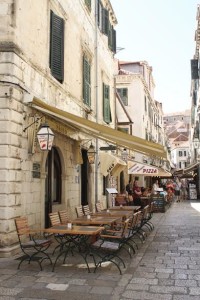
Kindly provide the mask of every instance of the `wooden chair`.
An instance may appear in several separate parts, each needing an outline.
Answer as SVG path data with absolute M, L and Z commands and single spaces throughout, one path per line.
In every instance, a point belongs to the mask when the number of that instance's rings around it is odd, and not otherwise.
M 97 212 L 101 212 L 103 210 L 101 202 L 97 202 L 96 205 L 96 210 Z
M 76 207 L 76 211 L 77 217 L 85 216 L 84 215 L 83 211 L 82 206 L 78 206 Z
M 19 265 L 18 266 L 18 270 L 24 261 L 28 261 L 29 265 L 31 261 L 35 261 L 39 264 L 41 271 L 42 269 L 42 262 L 46 259 L 48 259 L 52 265 L 52 262 L 50 257 L 46 252 L 47 248 L 48 249 L 52 242 L 51 240 L 47 239 L 46 240 L 44 236 L 42 236 L 42 231 L 40 230 L 31 230 L 29 226 L 27 217 L 17 217 L 19 218 L 15 218 L 15 223 L 18 237 L 20 246 L 22 251 L 24 254 L 20 259 Z
M 129 219 L 127 219 L 123 224 L 122 229 L 119 231 L 115 231 L 111 230 L 107 231 L 100 235 L 98 239 L 93 243 L 90 246 L 91 251 L 86 257 L 86 261 L 88 256 L 88 255 L 93 257 L 95 265 L 94 273 L 95 271 L 96 273 L 97 268 L 101 266 L 102 263 L 106 262 L 110 262 L 117 266 L 117 267 L 121 275 L 122 273 L 120 266 L 120 262 L 122 264 L 125 269 L 125 264 L 123 260 L 120 255 L 120 251 L 121 249 L 125 249 L 126 251 L 130 251 L 126 248 L 127 244 L 126 233 L 128 229 Z M 99 261 L 98 262 L 95 260 L 99 259 Z
M 67 210 L 62 210 L 58 212 L 59 214 L 60 220 L 62 224 L 67 224 L 68 223 L 70 218 L 69 217 Z
M 86 205 L 82 207 L 83 209 L 84 215 L 87 215 L 85 216 L 92 214 L 92 212 L 90 210 L 89 205 Z
M 51 226 L 61 225 L 61 221 L 59 215 L 59 213 L 57 212 L 51 212 L 53 213 L 49 213 L 49 215 Z
M 55 251 L 59 248 L 60 252 L 62 250 L 65 243 L 64 244 L 65 239 L 65 235 L 63 234 L 54 234 L 54 237 L 56 241 L 59 244 L 57 245 L 56 245 L 53 251 L 52 255 L 54 255 Z M 59 213 L 57 212 L 51 212 L 53 213 L 49 213 L 49 215 L 51 226 L 61 225 L 60 216 L 59 218 Z

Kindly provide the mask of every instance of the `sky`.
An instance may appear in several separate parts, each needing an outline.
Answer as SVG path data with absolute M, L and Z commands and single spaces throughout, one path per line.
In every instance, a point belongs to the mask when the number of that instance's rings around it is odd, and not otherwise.
M 190 109 L 191 103 L 190 95 L 191 79 L 191 74 L 190 61 L 193 57 L 195 53 L 195 31 L 197 27 L 196 12 L 197 14 L 197 5 L 200 4 L 200 0 L 110 0 L 116 16 L 118 24 L 115 28 L 117 32 L 117 48 L 123 48 L 116 54 L 116 58 L 126 61 L 147 61 L 149 65 L 153 67 L 153 76 L 156 87 L 154 92 L 155 100 L 162 102 L 164 114 L 176 112 L 182 112 L 187 109 Z

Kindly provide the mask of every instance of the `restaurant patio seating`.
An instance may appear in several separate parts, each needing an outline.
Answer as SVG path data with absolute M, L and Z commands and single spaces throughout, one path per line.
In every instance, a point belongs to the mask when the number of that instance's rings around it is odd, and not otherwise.
M 96 210 L 97 212 L 101 212 L 103 209 L 102 203 L 99 201 L 96 203 Z
M 60 219 L 60 220 L 62 224 L 66 224 L 69 223 L 70 219 L 68 213 L 68 211 L 66 210 L 62 210 L 58 212 Z
M 34 230 L 30 229 L 28 222 L 28 218 L 26 217 L 17 217 L 19 218 L 15 218 L 15 224 L 20 246 L 21 249 L 24 254 L 20 259 L 19 257 L 20 261 L 18 265 L 18 269 L 20 268 L 21 264 L 25 261 L 26 261 L 30 264 L 31 261 L 35 261 L 39 264 L 41 271 L 42 269 L 42 262 L 46 259 L 48 259 L 52 265 L 52 263 L 51 259 L 49 255 L 46 251 L 50 246 L 52 242 L 50 239 L 45 238 L 45 236 L 41 234 L 44 233 L 40 230 Z
M 59 248 L 59 252 L 60 251 L 62 250 L 64 246 L 67 241 L 66 242 L 66 238 L 64 234 L 54 234 L 54 237 L 56 241 L 59 244 L 57 245 L 56 245 L 53 251 L 52 255 L 54 255 L 55 251 Z M 59 215 L 59 213 L 57 212 L 51 212 L 53 213 L 49 213 L 50 222 L 52 227 L 54 226 L 61 225 L 61 221 Z
M 86 205 L 82 206 L 84 214 L 84 215 L 88 216 L 86 215 L 91 215 L 92 213 L 90 210 L 89 205 Z
M 95 273 L 98 267 L 101 267 L 104 262 L 110 262 L 117 266 L 118 270 L 119 270 L 120 274 L 122 274 L 121 267 L 120 269 L 120 264 L 121 262 L 123 266 L 125 269 L 125 264 L 123 259 L 121 257 L 120 252 L 122 249 L 126 250 L 129 254 L 131 258 L 130 249 L 130 248 L 133 249 L 127 241 L 126 234 L 128 229 L 129 219 L 128 219 L 124 221 L 123 225 L 120 230 L 117 231 L 113 230 L 107 230 L 102 234 L 100 234 L 98 239 L 93 243 L 90 246 L 91 252 L 86 256 L 92 256 L 95 264 L 94 273 Z M 128 245 L 128 250 L 127 248 Z
M 84 214 L 82 206 L 78 206 L 74 209 L 76 209 L 77 218 L 78 217 L 84 216 Z

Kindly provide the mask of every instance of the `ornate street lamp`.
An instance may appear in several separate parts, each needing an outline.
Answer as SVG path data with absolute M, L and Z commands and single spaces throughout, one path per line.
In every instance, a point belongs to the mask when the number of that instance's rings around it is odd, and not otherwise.
M 121 155 L 122 161 L 123 159 L 126 163 L 128 159 L 128 153 L 127 149 L 123 149 L 122 153 L 121 151 Z
M 94 164 L 95 160 L 95 156 L 96 152 L 95 153 L 95 148 L 92 143 L 91 144 L 87 152 L 87 156 L 88 158 L 89 164 Z
M 194 149 L 198 149 L 199 147 L 199 140 L 196 136 L 193 141 L 193 143 Z
M 40 148 L 43 151 L 50 151 L 52 147 L 54 138 L 54 134 L 50 128 L 48 124 L 42 124 L 40 129 L 37 134 L 37 136 Z

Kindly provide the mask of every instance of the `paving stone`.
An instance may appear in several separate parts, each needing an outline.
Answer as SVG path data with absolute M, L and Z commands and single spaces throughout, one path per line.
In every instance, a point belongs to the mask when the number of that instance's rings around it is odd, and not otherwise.
M 122 295 L 125 299 L 149 300 L 172 300 L 172 295 L 168 294 L 159 294 L 149 293 L 142 291 L 142 292 L 127 290 L 129 291 L 125 291 Z
M 0 295 L 5 296 L 14 296 L 20 293 L 23 289 L 19 288 L 8 288 L 0 287 Z
M 103 287 L 105 286 L 101 287 L 97 286 L 95 287 L 93 287 L 90 292 L 92 294 L 111 295 L 113 291 L 113 288 L 111 287 Z

